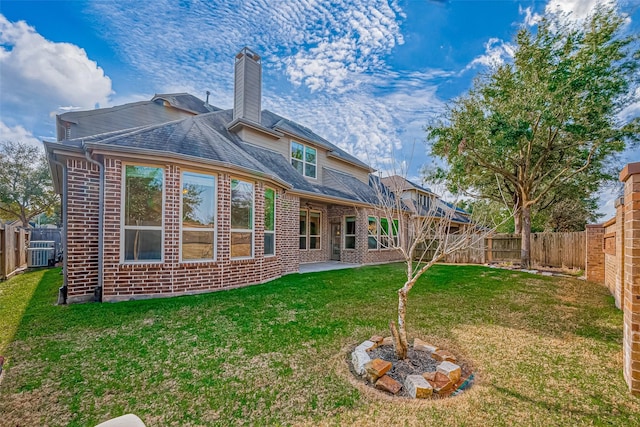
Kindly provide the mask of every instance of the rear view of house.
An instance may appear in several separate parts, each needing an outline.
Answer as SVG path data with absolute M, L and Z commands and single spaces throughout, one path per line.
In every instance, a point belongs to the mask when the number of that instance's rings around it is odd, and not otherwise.
M 301 263 L 333 260 L 361 264 L 392 261 L 400 257 L 394 250 L 370 242 L 392 218 L 378 218 L 375 212 L 376 191 L 370 184 L 370 167 L 304 126 L 261 107 L 261 57 L 246 47 L 235 56 L 234 109 L 220 109 L 189 94 L 160 94 L 147 101 L 110 108 L 68 113 L 57 116 L 57 142 L 45 142 L 57 192 L 62 193 L 65 236 L 65 288 L 67 302 L 112 301 L 198 293 L 260 283 L 297 271 Z

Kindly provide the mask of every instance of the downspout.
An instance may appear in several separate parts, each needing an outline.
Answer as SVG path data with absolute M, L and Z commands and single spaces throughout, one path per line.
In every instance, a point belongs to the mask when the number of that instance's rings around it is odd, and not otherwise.
M 84 143 L 82 145 L 85 152 L 85 158 L 91 163 L 96 165 L 99 170 L 99 201 L 98 244 L 98 284 L 94 291 L 96 302 L 102 302 L 103 280 L 103 260 L 104 238 L 104 187 L 105 189 L 104 180 L 105 179 L 104 166 L 99 162 L 92 158 Z
M 67 304 L 67 295 L 68 291 L 67 280 L 68 268 L 67 270 L 68 255 L 67 242 L 68 224 L 67 207 L 68 203 L 67 198 L 68 193 L 67 172 L 66 164 L 52 158 L 51 156 L 50 161 L 60 167 L 63 175 L 62 180 L 62 185 L 61 210 L 63 225 L 62 243 L 63 251 L 63 286 L 59 288 L 58 304 Z

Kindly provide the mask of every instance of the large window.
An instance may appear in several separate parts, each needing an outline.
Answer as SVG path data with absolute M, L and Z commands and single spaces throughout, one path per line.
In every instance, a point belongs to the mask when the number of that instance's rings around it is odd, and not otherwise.
M 298 172 L 307 177 L 316 178 L 317 156 L 317 150 L 309 146 L 293 141 L 291 143 L 291 163 L 298 171 Z
M 316 211 L 300 210 L 299 234 L 299 249 L 306 250 L 321 249 L 321 213 Z
M 216 184 L 213 176 L 187 172 L 183 172 L 182 179 L 181 205 L 182 209 L 182 233 L 181 252 L 183 260 L 211 260 L 215 258 L 216 231 Z
M 264 255 L 266 256 L 275 255 L 275 191 L 267 187 L 264 192 Z
M 247 182 L 235 179 L 231 179 L 231 258 L 249 258 L 253 256 L 254 210 L 254 187 L 252 183 Z
M 163 250 L 162 240 L 163 234 L 163 189 L 164 173 L 163 168 L 127 165 L 124 170 L 124 215 L 123 219 L 124 239 L 123 257 L 124 261 L 161 261 Z
M 399 224 L 397 219 L 390 220 L 384 217 L 377 219 L 379 218 L 371 216 L 367 218 L 369 223 L 368 228 L 368 249 L 372 250 L 388 248 L 398 244 L 398 230 Z
M 345 249 L 355 249 L 356 241 L 356 236 L 355 238 L 356 230 L 356 217 L 352 216 L 347 216 L 349 217 L 345 217 L 345 238 L 344 245 Z

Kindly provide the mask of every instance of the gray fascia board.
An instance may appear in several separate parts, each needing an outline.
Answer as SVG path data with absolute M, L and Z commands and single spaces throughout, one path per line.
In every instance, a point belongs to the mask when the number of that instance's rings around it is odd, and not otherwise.
M 235 169 L 254 176 L 267 178 L 275 182 L 288 189 L 293 189 L 292 185 L 282 180 L 278 177 L 264 172 L 227 162 L 222 162 L 195 156 L 192 156 L 176 153 L 158 150 L 144 149 L 89 142 L 83 144 L 84 147 L 94 150 L 100 150 L 106 153 L 117 153 L 128 154 L 147 155 L 164 158 L 168 158 L 187 161 L 221 167 L 228 169 Z

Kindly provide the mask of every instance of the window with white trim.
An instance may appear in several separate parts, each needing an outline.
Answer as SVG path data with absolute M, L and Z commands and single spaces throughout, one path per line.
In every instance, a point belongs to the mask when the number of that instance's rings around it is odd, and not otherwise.
M 344 245 L 345 249 L 355 249 L 356 241 L 356 216 L 346 216 L 345 219 L 345 230 Z
M 253 258 L 254 222 L 254 187 L 253 183 L 248 182 L 236 179 L 231 179 L 231 258 Z
M 315 148 L 299 143 L 295 141 L 291 141 L 291 163 L 298 172 L 307 177 L 313 178 L 317 178 L 317 151 Z
M 123 173 L 124 177 L 123 212 L 122 220 L 124 233 L 123 246 L 123 260 L 127 262 L 150 261 L 162 261 L 163 257 L 163 196 L 164 172 L 163 168 L 132 165 L 125 165 Z
M 371 216 L 367 218 L 369 223 L 368 228 L 368 249 L 370 250 L 383 249 L 391 247 L 398 244 L 398 231 L 399 223 L 397 219 L 390 220 L 384 216 L 380 218 Z
M 299 248 L 302 250 L 313 250 L 321 248 L 321 214 L 319 211 L 305 210 L 300 210 L 299 234 Z
M 264 256 L 270 256 L 275 255 L 275 202 L 276 198 L 274 189 L 269 188 L 265 188 L 264 193 Z
M 182 172 L 181 212 L 181 256 L 182 260 L 211 260 L 215 259 L 216 231 L 216 178 L 210 175 L 188 172 Z

